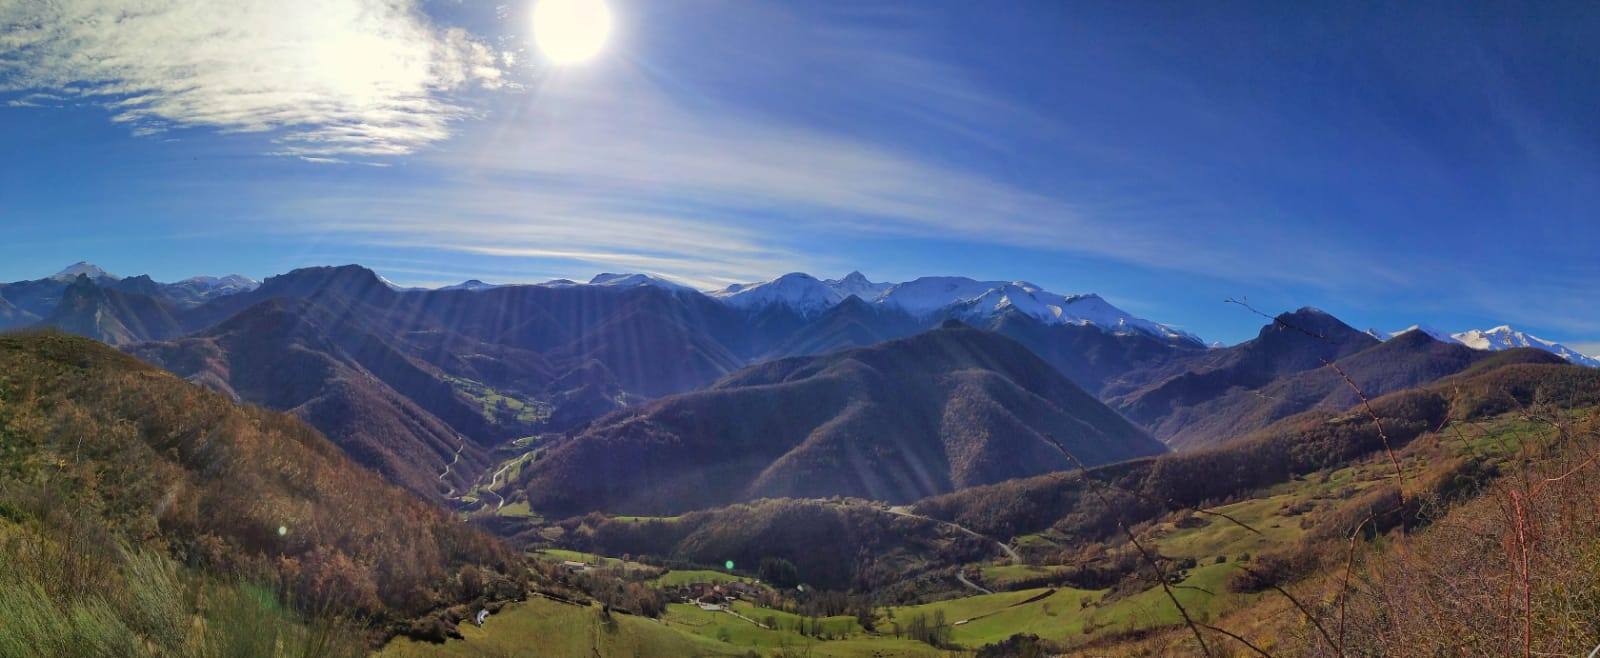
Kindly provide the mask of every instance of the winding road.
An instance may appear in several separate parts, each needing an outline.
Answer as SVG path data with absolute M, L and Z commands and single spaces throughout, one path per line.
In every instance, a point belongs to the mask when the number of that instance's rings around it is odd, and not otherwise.
M 976 532 L 958 524 L 913 513 L 908 506 L 891 506 L 886 509 L 890 513 L 911 518 L 921 519 L 952 528 L 974 537 L 995 543 L 1015 564 L 1023 564 L 1020 556 L 1009 544 Z
M 996 593 L 975 583 L 966 578 L 963 572 L 958 570 L 956 574 L 957 580 L 966 586 L 983 594 L 993 594 Z
M 500 500 L 495 508 L 497 512 L 504 506 L 506 499 L 500 494 L 492 489 L 497 483 L 499 477 L 505 473 L 511 466 L 517 463 L 517 460 L 510 460 L 491 476 L 491 482 L 483 489 L 487 493 L 492 493 Z
M 498 480 L 517 460 L 512 460 L 503 465 L 499 470 L 493 473 L 489 484 L 483 488 L 484 492 L 495 495 L 499 501 L 493 510 L 498 511 L 504 506 L 506 500 L 501 494 L 491 489 L 497 484 Z M 453 467 L 460 462 L 460 458 L 465 446 L 465 438 L 457 438 L 460 442 L 451 461 L 445 467 L 438 477 L 439 481 L 444 481 L 449 475 Z M 459 500 L 453 484 L 445 494 L 445 499 Z M 481 482 L 481 474 L 477 480 Z
M 1009 544 L 976 532 L 961 525 L 913 513 L 908 506 L 891 506 L 885 509 L 890 513 L 906 517 L 924 520 L 952 528 L 973 537 L 992 542 L 998 546 L 1015 564 L 1022 564 L 1021 558 Z M 982 594 L 994 594 L 994 592 L 977 584 L 966 578 L 963 572 L 958 570 L 955 578 L 963 585 Z
M 459 443 L 452 459 L 445 467 L 438 478 L 442 483 L 450 472 L 454 465 L 460 461 L 460 457 L 464 449 L 465 441 L 463 438 L 458 438 Z M 445 494 L 445 499 L 454 499 L 455 489 L 453 484 Z

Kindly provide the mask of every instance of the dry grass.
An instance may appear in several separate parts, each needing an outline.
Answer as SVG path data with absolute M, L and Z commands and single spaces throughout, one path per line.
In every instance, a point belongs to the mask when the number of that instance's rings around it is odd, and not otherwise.
M 1522 443 L 1507 462 L 1512 471 L 1491 485 L 1480 497 L 1448 512 L 1419 534 L 1392 538 L 1384 551 L 1368 555 L 1359 566 L 1349 598 L 1347 653 L 1358 655 L 1431 655 L 1529 656 L 1586 654 L 1600 639 L 1600 475 L 1593 467 L 1600 438 L 1600 419 L 1593 415 L 1574 425 L 1545 414 L 1526 414 L 1549 421 L 1548 440 Z

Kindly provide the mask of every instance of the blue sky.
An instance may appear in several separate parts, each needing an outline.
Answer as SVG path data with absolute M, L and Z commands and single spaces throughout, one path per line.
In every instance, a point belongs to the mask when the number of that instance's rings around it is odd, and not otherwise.
M 609 0 L 616 24 L 604 52 L 581 65 L 551 66 L 530 41 L 530 2 L 380 2 L 376 0 L 167 0 L 0 3 L 0 172 L 0 280 L 33 279 L 80 259 L 165 280 L 232 272 L 261 277 L 305 265 L 362 262 L 400 283 L 427 285 L 477 278 L 501 282 L 587 277 L 602 271 L 652 271 L 709 287 L 800 270 L 833 277 L 857 268 L 878 281 L 939 274 L 1033 281 L 1057 292 L 1098 292 L 1131 312 L 1230 343 L 1253 335 L 1261 320 L 1222 300 L 1241 296 L 1267 311 L 1318 305 L 1359 327 L 1399 328 L 1420 322 L 1451 331 L 1505 324 L 1600 353 L 1600 38 L 1600 6 L 1575 4 L 1139 3 L 787 3 Z

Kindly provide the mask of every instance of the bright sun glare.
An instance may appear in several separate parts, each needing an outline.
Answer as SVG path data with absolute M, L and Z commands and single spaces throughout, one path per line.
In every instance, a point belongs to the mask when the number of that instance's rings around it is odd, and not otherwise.
M 611 12 L 603 0 L 538 0 L 532 13 L 532 24 L 535 42 L 545 57 L 555 64 L 572 64 L 590 59 L 602 49 L 610 33 L 612 20 Z

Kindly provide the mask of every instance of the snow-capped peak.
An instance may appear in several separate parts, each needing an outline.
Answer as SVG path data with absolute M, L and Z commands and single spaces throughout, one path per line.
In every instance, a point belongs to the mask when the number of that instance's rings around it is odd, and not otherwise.
M 189 278 L 179 282 L 175 285 L 187 286 L 200 291 L 213 291 L 220 294 L 230 294 L 254 290 L 260 286 L 260 282 L 245 276 L 233 274 L 220 277 L 212 276 L 198 276 Z
M 92 280 L 100 280 L 104 279 L 115 280 L 120 280 L 120 278 L 107 272 L 101 268 L 88 262 L 80 261 L 69 266 L 49 278 L 58 281 L 72 281 L 81 275 L 86 276 Z
M 1419 331 L 1440 342 L 1447 343 L 1460 343 L 1455 337 L 1447 333 L 1426 325 L 1415 324 L 1402 330 L 1388 334 L 1387 336 L 1378 336 L 1382 339 L 1393 338 L 1412 331 Z
M 1010 310 L 1021 313 L 1048 324 L 1070 324 L 1094 326 L 1113 333 L 1137 332 L 1168 339 L 1183 340 L 1204 344 L 1198 338 L 1186 332 L 1135 317 L 1115 307 L 1096 294 L 1064 295 L 1048 292 L 1033 284 L 1021 280 L 992 288 L 972 300 L 958 304 L 965 316 L 978 318 L 989 317 Z
M 1092 325 L 1112 333 L 1137 332 L 1159 337 L 1200 343 L 1198 338 L 1176 329 L 1134 317 L 1111 305 L 1097 295 L 1059 295 L 1025 281 L 980 281 L 963 277 L 924 277 L 901 283 L 873 283 L 857 271 L 840 279 L 823 281 L 805 273 L 790 273 L 768 282 L 733 285 L 707 294 L 735 307 L 748 309 L 782 305 L 806 315 L 816 314 L 852 296 L 922 318 L 942 314 L 969 320 L 991 318 L 1006 312 L 1017 312 L 1049 324 L 1069 324 Z
M 474 279 L 469 280 L 456 284 L 439 288 L 439 290 L 455 290 L 478 291 L 492 289 L 500 287 L 499 285 L 486 283 L 480 280 Z
M 873 283 L 858 271 L 853 271 L 841 279 L 824 281 L 825 284 L 840 294 L 841 300 L 853 295 L 865 301 L 873 301 L 883 294 L 891 285 L 886 283 Z
M 748 309 L 772 306 L 785 306 L 804 315 L 814 314 L 835 305 L 855 292 L 847 293 L 842 289 L 844 281 L 822 281 L 808 274 L 795 272 L 783 275 L 771 281 L 747 284 L 733 284 L 724 289 L 706 293 L 710 296 L 736 308 Z M 863 291 L 873 285 L 860 277 Z
M 982 282 L 963 277 L 928 276 L 890 286 L 878 300 L 882 303 L 897 308 L 913 315 L 926 315 L 955 304 L 971 301 L 994 289 L 1008 284 L 998 281 Z
M 644 286 L 656 287 L 672 291 L 689 291 L 693 289 L 657 275 L 637 273 L 601 273 L 591 279 L 589 285 L 623 288 L 628 288 Z
M 405 287 L 393 282 L 385 277 L 381 275 L 374 273 L 382 284 L 389 289 L 396 292 L 416 292 L 425 290 L 426 289 L 415 287 Z
M 1503 325 L 1487 330 L 1472 330 L 1451 335 L 1455 340 L 1469 347 L 1480 350 L 1497 351 L 1521 347 L 1529 347 L 1546 351 L 1561 357 L 1572 363 L 1592 367 L 1600 367 L 1600 359 L 1584 355 L 1561 344 L 1540 338 L 1515 329 L 1507 325 Z

